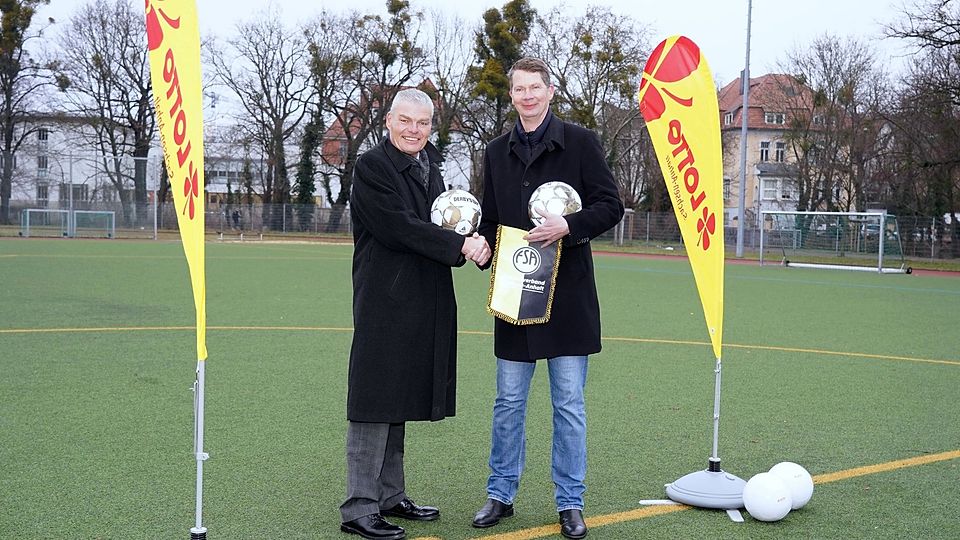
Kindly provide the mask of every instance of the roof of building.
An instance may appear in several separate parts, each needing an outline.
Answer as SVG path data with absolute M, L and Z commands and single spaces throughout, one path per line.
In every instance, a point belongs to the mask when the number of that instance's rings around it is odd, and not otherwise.
M 812 105 L 812 91 L 804 84 L 794 76 L 786 74 L 768 74 L 750 79 L 749 104 L 750 108 L 761 108 L 767 111 L 783 111 L 787 108 L 785 104 L 789 103 L 791 108 L 802 106 L 809 109 Z M 720 89 L 718 96 L 719 108 L 722 112 L 736 112 L 742 107 L 743 97 L 741 90 L 741 81 L 739 77 Z

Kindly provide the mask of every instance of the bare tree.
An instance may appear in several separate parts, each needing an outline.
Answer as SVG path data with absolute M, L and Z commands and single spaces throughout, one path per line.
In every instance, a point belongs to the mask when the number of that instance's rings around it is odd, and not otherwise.
M 479 163 L 482 149 L 471 143 L 476 141 L 463 135 L 462 114 L 470 98 L 470 88 L 468 84 L 469 67 L 473 56 L 471 35 L 463 30 L 467 24 L 459 17 L 448 17 L 439 12 L 433 12 L 431 20 L 433 43 L 429 50 L 429 72 L 434 87 L 425 89 L 436 101 L 435 122 L 438 148 L 446 159 L 444 166 L 447 171 L 454 167 L 467 167 L 458 171 L 469 180 L 474 177 L 472 173 L 474 163 Z M 470 185 L 472 193 L 482 193 L 482 186 Z
M 57 82 L 69 112 L 78 116 L 82 124 L 91 127 L 93 132 L 81 128 L 78 132 L 96 149 L 98 160 L 122 203 L 122 216 L 126 224 L 143 223 L 147 216 L 147 160 L 155 132 L 155 119 L 143 9 L 134 7 L 129 0 L 97 0 L 77 8 L 65 31 L 59 37 L 61 55 L 58 63 Z M 124 165 L 125 155 L 134 158 L 133 176 Z M 135 204 L 135 211 L 131 213 L 130 180 L 133 184 L 132 200 Z
M 531 53 L 546 61 L 555 80 L 557 91 L 557 108 L 560 114 L 583 126 L 597 131 L 605 150 L 608 163 L 616 173 L 621 193 L 627 206 L 636 207 L 644 195 L 648 178 L 659 181 L 659 167 L 648 168 L 652 148 L 648 136 L 642 133 L 643 127 L 636 101 L 636 93 L 643 65 L 650 49 L 648 28 L 630 17 L 613 13 L 608 7 L 589 7 L 583 15 L 572 17 L 560 6 L 539 19 L 529 45 Z
M 954 56 L 943 50 L 934 50 L 926 53 L 912 66 L 890 108 L 889 118 L 893 127 L 892 144 L 895 159 L 891 163 L 889 194 L 901 213 L 928 216 L 938 216 L 957 209 L 960 203 L 960 114 L 951 85 L 960 79 L 960 66 Z
M 903 8 L 902 19 L 887 25 L 886 36 L 907 41 L 917 48 L 918 52 L 907 76 L 903 77 L 889 110 L 889 119 L 891 123 L 893 156 L 887 167 L 887 192 L 900 213 L 924 216 L 938 216 L 934 235 L 943 246 L 944 221 L 938 217 L 949 212 L 956 219 L 960 214 L 960 130 L 960 16 L 960 4 L 951 0 L 918 0 Z M 954 226 L 951 245 L 955 256 L 960 250 L 960 227 Z
M 2 0 L 0 4 L 0 133 L 2 137 L 0 151 L 2 166 L 0 173 L 0 224 L 10 223 L 9 212 L 14 164 L 14 156 L 29 135 L 36 132 L 37 128 L 28 124 L 29 114 L 34 110 L 33 105 L 40 101 L 41 89 L 49 83 L 47 67 L 36 61 L 28 52 L 26 46 L 31 41 L 41 38 L 41 31 L 31 33 L 30 29 L 37 6 L 49 4 L 49 0 Z
M 849 211 L 853 209 L 864 209 L 867 189 L 882 146 L 877 144 L 883 123 L 879 111 L 880 103 L 887 87 L 886 76 L 878 67 L 871 49 L 856 39 L 824 35 L 813 41 L 809 48 L 791 51 L 783 70 L 795 76 L 779 76 L 780 93 L 784 96 L 783 112 L 786 124 L 785 138 L 797 167 L 796 184 L 799 210 Z
M 266 158 L 266 170 L 263 175 L 262 196 L 263 203 L 288 203 L 291 191 L 286 152 L 287 141 L 296 133 L 298 127 L 309 111 L 308 105 L 314 97 L 314 87 L 311 80 L 310 59 L 304 31 L 285 28 L 276 7 L 255 17 L 253 21 L 238 24 L 236 37 L 229 40 L 227 49 L 220 48 L 214 42 L 207 50 L 207 58 L 214 71 L 216 81 L 225 86 L 239 98 L 242 112 L 236 116 L 237 125 L 249 139 L 260 145 Z M 263 223 L 272 228 L 279 228 L 283 214 L 273 211 L 273 204 L 263 204 Z
M 423 13 L 411 11 L 407 0 L 388 0 L 386 16 L 352 14 L 340 17 L 326 13 L 308 31 L 315 86 L 319 109 L 327 126 L 327 140 L 334 142 L 335 150 L 325 149 L 321 154 L 324 167 L 327 171 L 323 176 L 328 199 L 333 208 L 328 228 L 333 231 L 339 229 L 342 212 L 349 200 L 356 161 L 360 151 L 382 140 L 385 115 L 395 93 L 417 81 L 413 77 L 423 73 L 426 63 L 424 52 L 418 44 Z M 335 198 L 332 191 L 333 176 L 339 181 L 339 190 Z

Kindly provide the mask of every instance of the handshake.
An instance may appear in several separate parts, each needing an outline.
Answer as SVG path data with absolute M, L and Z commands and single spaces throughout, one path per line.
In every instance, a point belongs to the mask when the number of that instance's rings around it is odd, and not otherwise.
M 485 265 L 492 255 L 491 249 L 485 238 L 477 233 L 473 233 L 472 236 L 465 236 L 461 252 L 468 260 L 472 260 L 479 266 Z

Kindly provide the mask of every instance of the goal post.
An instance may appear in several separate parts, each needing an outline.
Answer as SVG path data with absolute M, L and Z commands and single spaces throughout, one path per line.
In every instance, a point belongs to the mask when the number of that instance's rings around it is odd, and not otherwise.
M 784 266 L 870 271 L 881 273 L 911 273 L 912 269 L 905 265 L 897 218 L 884 211 L 852 212 L 831 212 L 764 210 L 761 214 L 760 241 L 760 265 L 771 264 L 771 259 Z
M 21 228 L 20 235 L 24 237 L 73 237 L 96 238 L 114 238 L 116 234 L 115 211 L 50 209 L 24 209 L 21 215 Z
M 24 209 L 21 214 L 21 227 L 20 236 L 27 237 L 64 237 L 69 236 L 70 226 L 70 215 L 68 210 L 48 209 L 38 208 L 40 209 L 29 208 L 31 209 Z
M 116 233 L 115 220 L 115 211 L 109 211 L 81 210 L 75 210 L 73 217 L 73 237 L 96 238 L 114 238 Z

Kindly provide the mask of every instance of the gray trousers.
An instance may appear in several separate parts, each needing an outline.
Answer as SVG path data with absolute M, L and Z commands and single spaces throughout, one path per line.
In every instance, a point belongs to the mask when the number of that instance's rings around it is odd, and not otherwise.
M 381 509 L 389 509 L 405 499 L 403 461 L 405 428 L 404 424 L 354 422 L 350 421 L 347 428 L 346 447 L 347 479 L 346 500 L 340 507 L 342 522 L 352 521 L 367 515 L 380 513 Z

